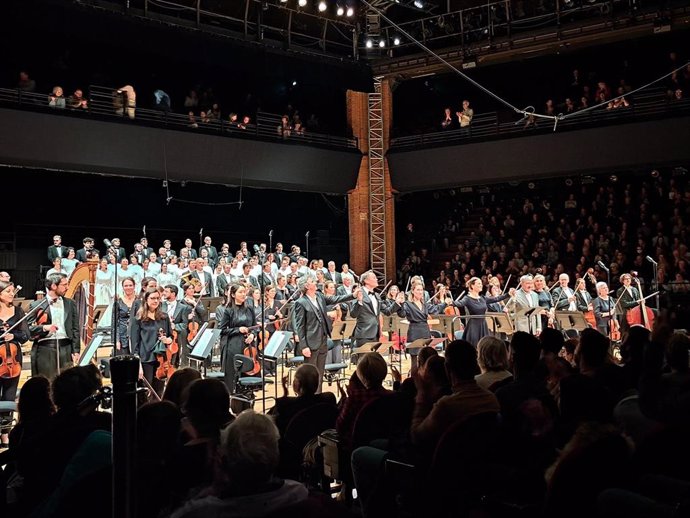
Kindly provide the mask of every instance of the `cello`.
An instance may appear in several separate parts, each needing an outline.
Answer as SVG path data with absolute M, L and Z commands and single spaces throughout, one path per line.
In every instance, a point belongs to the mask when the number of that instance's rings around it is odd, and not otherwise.
M 630 309 L 627 313 L 626 318 L 629 325 L 642 325 L 651 332 L 654 324 L 654 314 L 652 309 L 646 307 L 645 299 L 643 296 L 641 285 L 639 278 L 636 275 L 634 278 L 637 285 L 640 298 L 639 303 L 636 307 Z

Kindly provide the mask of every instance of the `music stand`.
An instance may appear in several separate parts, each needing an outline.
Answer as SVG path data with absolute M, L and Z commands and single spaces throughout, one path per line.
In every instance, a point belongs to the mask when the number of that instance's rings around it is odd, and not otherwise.
M 77 363 L 77 366 L 85 366 L 89 364 L 104 340 L 104 334 L 98 333 L 93 335 L 91 340 L 82 353 Z
M 273 363 L 274 365 L 276 376 L 277 374 L 277 362 L 284 352 L 289 341 L 292 337 L 292 332 L 288 331 L 275 331 L 271 336 L 262 353 L 262 386 L 263 396 L 262 401 L 266 401 L 265 386 L 266 388 L 265 371 L 265 363 Z M 274 386 L 274 400 L 278 398 L 277 388 L 278 384 L 277 382 L 273 384 Z
M 223 297 L 209 297 L 205 296 L 201 298 L 200 303 L 204 305 L 209 315 L 212 313 L 215 313 L 217 307 L 223 303 Z
M 420 349 L 427 346 L 432 342 L 433 338 L 420 338 L 406 344 L 405 349 L 413 356 L 417 355 Z
M 528 319 L 529 331 L 530 334 L 534 334 L 533 326 L 532 321 L 532 317 L 537 317 L 546 311 L 543 307 L 538 306 L 536 307 L 527 307 L 519 309 L 515 313 L 515 320 L 525 317 Z
M 555 317 L 562 331 L 563 330 L 574 329 L 579 332 L 581 332 L 589 327 L 583 313 L 578 311 L 559 311 L 555 313 Z
M 207 329 L 204 331 L 199 333 L 199 335 L 195 342 L 193 350 L 189 353 L 189 357 L 201 362 L 204 362 L 209 356 L 213 347 L 218 341 L 220 339 L 221 329 L 217 328 L 212 329 Z
M 349 349 L 348 362 L 354 352 L 352 345 L 352 337 L 354 330 L 356 326 L 356 319 L 347 319 L 343 321 L 344 325 L 341 331 L 338 335 L 343 342 L 343 350 L 345 350 L 345 340 L 350 340 Z M 333 339 L 337 339 L 332 336 L 331 337 Z M 345 362 L 345 354 L 343 358 Z
M 514 329 L 512 323 L 507 314 L 500 312 L 486 312 L 485 317 L 488 325 L 494 335 L 498 333 L 503 333 L 508 336 L 514 334 Z
M 110 329 L 111 322 L 107 323 L 107 325 L 101 326 L 100 322 L 105 315 L 108 308 L 111 307 L 110 304 L 99 304 L 94 307 L 93 320 L 93 326 L 97 329 L 101 328 L 105 328 Z
M 364 354 L 368 353 L 377 352 L 382 343 L 378 341 L 370 341 L 372 342 L 367 342 L 356 348 L 352 349 L 352 354 Z

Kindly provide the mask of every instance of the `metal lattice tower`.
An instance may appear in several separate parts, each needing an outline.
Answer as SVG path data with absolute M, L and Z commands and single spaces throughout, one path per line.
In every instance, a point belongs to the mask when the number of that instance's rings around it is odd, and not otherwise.
M 368 139 L 369 199 L 369 229 L 370 263 L 372 269 L 382 283 L 386 284 L 386 228 L 385 224 L 386 218 L 385 203 L 386 199 L 385 182 L 383 108 L 381 89 L 382 77 L 374 77 L 375 92 L 368 94 Z

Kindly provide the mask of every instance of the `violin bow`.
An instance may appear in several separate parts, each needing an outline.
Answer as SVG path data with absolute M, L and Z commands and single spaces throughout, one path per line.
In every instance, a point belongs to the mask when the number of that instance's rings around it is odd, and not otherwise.
M 507 289 L 509 284 L 512 277 L 512 273 L 510 273 L 508 278 L 501 293 L 501 295 L 505 294 L 505 290 Z

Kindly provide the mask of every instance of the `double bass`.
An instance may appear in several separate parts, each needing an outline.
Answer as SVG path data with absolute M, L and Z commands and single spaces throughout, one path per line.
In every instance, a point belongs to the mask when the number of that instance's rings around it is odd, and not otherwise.
M 643 297 L 641 285 L 639 278 L 636 275 L 634 278 L 637 285 L 640 296 L 640 300 L 638 305 L 627 312 L 626 318 L 629 325 L 641 325 L 650 331 L 652 331 L 654 320 L 654 314 L 652 310 L 646 307 L 645 298 Z

